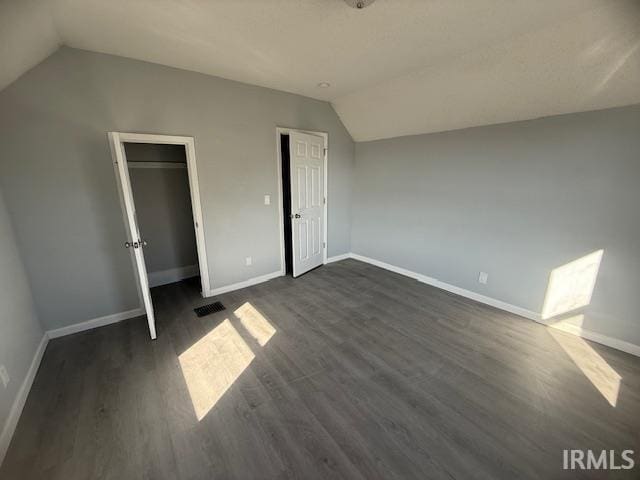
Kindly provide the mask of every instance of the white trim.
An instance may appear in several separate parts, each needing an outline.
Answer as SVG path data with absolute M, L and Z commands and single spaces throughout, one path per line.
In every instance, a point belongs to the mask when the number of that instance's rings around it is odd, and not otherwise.
M 186 169 L 188 164 L 181 162 L 157 162 L 135 161 L 128 161 L 127 164 L 129 168 L 140 169 Z
M 251 286 L 265 282 L 285 275 L 284 270 L 274 272 L 256 277 L 251 278 L 237 283 L 213 289 L 203 296 L 209 297 L 226 293 Z
M 149 285 L 151 288 L 177 282 L 184 279 L 193 277 L 199 274 L 199 265 L 190 265 L 158 271 L 148 273 L 149 281 Z
M 328 194 L 328 155 L 329 151 L 328 138 L 328 133 L 321 133 L 324 139 L 324 207 L 323 211 L 324 217 L 324 243 L 323 264 L 327 264 L 329 244 L 328 239 L 328 205 L 329 201 Z
M 145 313 L 143 308 L 135 309 L 106 316 L 52 330 L 45 332 L 35 352 L 30 366 L 13 403 L 6 421 L 3 427 L 0 436 L 0 465 L 2 464 L 21 415 L 41 362 L 49 340 L 115 323 L 132 318 L 144 315 Z
M 206 243 L 204 235 L 204 223 L 202 217 L 202 210 L 198 176 L 194 137 L 151 134 L 112 132 L 117 138 L 118 142 L 139 143 L 166 144 L 181 145 L 185 146 L 186 159 L 194 220 L 194 225 L 200 269 L 202 288 L 203 292 L 210 290 L 212 280 L 209 273 L 206 248 Z
M 117 143 L 120 148 L 112 148 L 112 152 L 121 152 L 125 163 L 126 161 L 123 143 L 144 143 L 181 145 L 185 146 L 186 162 L 188 174 L 194 225 L 198 255 L 202 294 L 204 296 L 211 288 L 212 279 L 209 272 L 208 258 L 206 248 L 206 242 L 204 232 L 204 226 L 198 176 L 194 137 L 120 132 L 109 132 L 108 136 L 113 144 Z M 143 293 L 138 286 L 141 305 L 144 305 Z M 137 269 L 134 258 L 133 267 Z
M 80 332 L 119 322 L 125 320 L 145 315 L 144 309 L 140 307 L 135 309 L 105 316 L 74 324 L 48 331 L 47 334 L 50 339 L 56 338 Z
M 22 412 L 29 394 L 49 340 L 49 335 L 45 332 L 34 354 L 31 364 L 14 400 L 0 435 L 0 464 L 1 466 L 8 449 Z
M 326 262 L 327 264 L 330 263 L 341 261 L 346 259 L 353 258 L 351 253 L 346 253 L 340 255 L 329 257 Z
M 141 143 L 164 144 L 185 145 L 188 140 L 194 138 L 187 136 L 178 136 L 158 134 L 137 133 L 123 132 L 113 132 L 119 134 L 123 142 L 130 143 Z
M 592 341 L 612 348 L 640 357 L 640 346 L 595 332 L 585 329 L 580 326 L 566 323 L 554 323 L 543 320 L 538 322 L 548 327 L 552 328 Z
M 186 149 L 189 181 L 196 237 L 200 271 L 202 292 L 207 291 L 211 288 L 211 280 L 210 276 L 204 229 L 201 200 L 198 177 L 194 138 L 188 137 L 186 140 Z
M 276 129 L 276 170 L 277 178 L 278 200 L 279 235 L 280 241 L 280 268 L 283 273 L 286 269 L 285 262 L 284 224 L 283 188 L 282 177 L 282 163 L 281 140 L 282 129 L 278 127 Z
M 290 133 L 291 131 L 318 136 L 324 138 L 324 199 L 325 199 L 323 211 L 324 219 L 324 241 L 325 247 L 323 253 L 323 264 L 328 263 L 328 251 L 329 247 L 328 236 L 328 205 L 329 201 L 328 194 L 328 163 L 329 157 L 328 132 L 312 131 L 283 127 L 276 127 L 276 156 L 278 196 L 280 241 L 281 257 L 281 271 L 285 272 L 284 222 L 283 201 L 282 168 L 281 135 Z
M 543 320 L 542 314 L 526 309 L 468 290 L 443 282 L 431 277 L 358 254 L 351 253 L 334 257 L 336 262 L 349 257 L 414 279 L 418 281 L 482 303 L 523 317 L 532 320 L 545 326 L 563 331 L 603 345 L 640 357 L 640 346 L 595 332 L 584 329 L 575 325 L 563 323 L 555 323 Z
M 130 178 L 130 171 L 127 165 L 125 145 L 119 132 L 109 132 L 108 136 L 111 147 L 113 164 L 116 175 L 116 181 L 119 186 L 119 190 L 126 215 L 125 227 L 128 227 L 128 243 L 136 246 L 129 251 L 133 254 L 132 259 L 137 276 L 139 287 L 138 292 L 141 296 L 141 303 L 145 309 L 151 340 L 156 338 L 155 316 L 148 282 L 148 278 L 143 249 L 139 247 L 143 240 L 136 217 L 136 210 Z
M 112 159 L 114 164 L 115 181 L 125 229 L 125 231 L 128 231 L 128 221 L 127 209 L 124 198 L 125 196 L 122 183 L 119 178 L 118 166 L 115 164 L 118 160 L 119 152 L 118 144 L 115 138 L 117 135 L 111 132 L 108 135 L 108 136 Z M 136 278 L 135 282 L 140 304 L 140 308 L 144 309 L 144 297 L 139 277 L 139 273 L 137 268 L 135 256 L 133 249 L 129 249 L 130 258 L 134 267 L 134 274 Z
M 352 253 L 351 258 L 380 267 L 381 268 L 415 279 L 421 282 L 459 295 L 494 307 L 512 313 L 516 314 L 535 321 L 539 321 L 541 317 L 538 313 L 495 299 L 484 295 L 443 282 L 431 277 L 364 256 Z

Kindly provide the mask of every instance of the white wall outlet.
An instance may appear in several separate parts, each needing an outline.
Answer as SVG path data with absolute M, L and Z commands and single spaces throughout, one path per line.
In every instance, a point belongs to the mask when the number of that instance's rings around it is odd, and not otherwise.
M 271 199 L 270 195 L 264 195 L 264 205 L 270 205 L 271 203 Z
M 252 257 L 246 257 L 245 261 L 246 265 L 247 266 L 251 266 L 252 264 Z
M 479 273 L 478 282 L 482 284 L 487 284 L 488 280 L 488 273 L 484 272 L 481 272 Z
M 6 388 L 10 380 L 10 378 L 7 370 L 5 366 L 4 365 L 0 365 L 0 378 L 4 387 Z

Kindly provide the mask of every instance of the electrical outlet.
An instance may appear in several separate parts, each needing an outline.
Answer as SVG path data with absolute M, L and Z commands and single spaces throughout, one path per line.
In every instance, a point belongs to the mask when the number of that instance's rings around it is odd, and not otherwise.
M 5 366 L 4 365 L 0 365 L 0 378 L 4 387 L 6 388 L 10 380 L 10 378 L 7 370 Z
M 264 195 L 264 205 L 270 205 L 271 203 L 271 199 L 270 195 Z
M 478 282 L 482 284 L 487 284 L 488 280 L 488 273 L 484 272 L 481 272 L 479 273 Z
M 252 264 L 252 257 L 246 257 L 245 261 L 246 265 L 247 266 L 251 266 Z

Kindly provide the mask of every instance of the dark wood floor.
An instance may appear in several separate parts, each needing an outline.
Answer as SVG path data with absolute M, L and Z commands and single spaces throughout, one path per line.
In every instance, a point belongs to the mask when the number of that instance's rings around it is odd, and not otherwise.
M 268 479 L 272 478 L 427 479 L 489 479 L 638 478 L 638 471 L 572 472 L 562 471 L 562 449 L 635 449 L 637 463 L 640 458 L 640 359 L 541 326 L 352 259 L 320 268 L 296 280 L 285 277 L 219 297 L 228 310 L 198 319 L 191 308 L 212 301 L 199 297 L 195 283 L 184 282 L 154 289 L 159 339 L 150 342 L 144 317 L 50 341 L 0 475 L 4 479 Z M 611 376 L 619 375 L 619 390 L 612 393 Z M 606 383 L 604 396 L 590 378 Z

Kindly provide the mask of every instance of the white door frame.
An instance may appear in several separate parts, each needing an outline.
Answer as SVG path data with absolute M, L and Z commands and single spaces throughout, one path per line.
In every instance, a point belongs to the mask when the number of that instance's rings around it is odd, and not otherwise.
M 111 144 L 113 161 L 127 163 L 126 156 L 122 156 L 124 149 L 124 143 L 137 143 L 183 145 L 185 150 L 193 216 L 202 289 L 202 295 L 206 296 L 211 290 L 211 278 L 209 274 L 201 202 L 198 179 L 194 137 L 166 135 L 117 132 L 109 132 L 109 137 Z M 138 291 L 142 308 L 144 304 L 139 284 Z M 126 213 L 122 205 L 126 227 Z M 134 267 L 137 271 L 135 261 L 132 256 Z
M 276 127 L 276 158 L 278 182 L 278 197 L 279 219 L 281 257 L 281 271 L 284 276 L 286 272 L 285 263 L 284 230 L 283 194 L 282 173 L 281 134 L 288 134 L 293 131 L 317 136 L 323 138 L 324 148 L 324 190 L 323 194 L 325 199 L 323 211 L 324 223 L 324 235 L 323 264 L 327 263 L 329 243 L 328 242 L 328 205 L 329 201 L 328 196 L 328 132 L 312 131 L 286 127 Z

